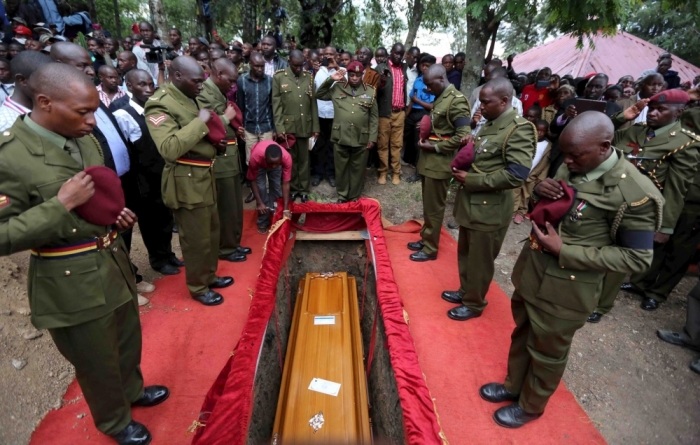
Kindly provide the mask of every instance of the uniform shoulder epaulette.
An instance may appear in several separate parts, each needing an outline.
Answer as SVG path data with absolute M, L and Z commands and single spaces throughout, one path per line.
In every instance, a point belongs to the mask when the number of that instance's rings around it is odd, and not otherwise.
M 458 91 L 455 91 L 454 93 L 455 97 L 461 98 L 459 97 L 464 97 L 464 95 Z
M 276 71 L 275 71 L 274 75 L 281 73 L 283 73 L 287 70 L 285 69 L 281 69 Z
M 647 202 L 649 194 L 659 193 L 658 190 L 650 180 L 642 174 L 630 163 L 623 165 L 626 167 L 621 176 L 618 186 L 625 202 L 631 207 L 637 207 Z
M 14 136 L 14 132 L 10 131 L 12 129 L 8 129 L 3 131 L 0 134 L 0 147 L 1 147 L 12 140 L 13 140 Z
M 696 141 L 700 142 L 700 135 L 697 134 L 687 129 L 682 127 L 681 130 L 682 132 L 688 136 Z
M 644 121 L 642 122 L 634 123 L 633 126 L 646 126 L 646 121 Z

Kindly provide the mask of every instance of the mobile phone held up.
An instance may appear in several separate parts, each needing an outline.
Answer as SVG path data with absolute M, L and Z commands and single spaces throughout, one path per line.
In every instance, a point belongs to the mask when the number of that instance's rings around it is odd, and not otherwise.
M 536 89 L 547 88 L 551 85 L 551 82 L 548 80 L 541 80 L 536 82 Z
M 329 59 L 327 57 L 323 57 L 321 65 L 325 67 L 328 67 L 329 65 Z

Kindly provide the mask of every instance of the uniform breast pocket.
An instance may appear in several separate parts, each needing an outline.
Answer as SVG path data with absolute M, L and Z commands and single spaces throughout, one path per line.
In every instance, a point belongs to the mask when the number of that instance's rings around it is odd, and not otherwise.
M 286 133 L 296 133 L 296 116 L 292 115 L 284 115 L 283 119 L 284 121 L 284 128 Z
M 60 179 L 37 186 L 37 190 L 40 197 L 43 202 L 47 201 L 57 196 L 58 192 L 63 185 L 70 177 Z
M 332 127 L 331 137 L 331 141 L 333 142 L 337 142 L 340 140 L 341 130 L 341 125 L 339 124 L 334 123 Z
M 567 269 L 563 269 L 555 262 L 551 262 L 547 268 L 540 288 L 536 298 L 538 298 L 569 309 L 581 312 L 589 315 L 596 307 L 599 296 L 598 293 L 604 277 L 604 273 L 595 271 L 583 271 Z
M 500 225 L 503 213 L 501 204 L 505 198 L 504 193 L 471 193 L 469 197 L 470 209 L 470 218 L 472 222 L 487 225 Z M 512 205 L 510 210 L 512 212 Z
M 211 171 L 209 168 L 182 166 L 177 166 L 174 173 L 174 177 L 176 185 L 178 201 L 185 204 L 198 204 L 204 202 L 207 197 L 211 194 Z
M 85 255 L 74 258 L 62 260 L 51 260 L 36 258 L 32 258 L 30 266 L 34 273 L 29 286 L 29 298 L 37 315 L 45 315 L 69 313 L 73 313 L 106 304 L 96 258 L 94 252 Z

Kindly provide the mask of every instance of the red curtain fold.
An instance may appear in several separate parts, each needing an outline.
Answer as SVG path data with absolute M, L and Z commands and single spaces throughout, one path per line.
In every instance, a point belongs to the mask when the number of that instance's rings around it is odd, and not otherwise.
M 413 445 L 442 444 L 439 425 L 433 407 L 433 403 L 421 371 L 413 342 L 403 315 L 403 306 L 394 277 L 381 222 L 381 209 L 377 200 L 361 199 L 357 202 L 341 204 L 325 204 L 314 202 L 290 204 L 293 214 L 307 213 L 307 225 L 312 214 L 310 227 L 325 232 L 331 232 L 330 227 L 352 227 L 357 230 L 357 217 L 362 218 L 369 232 L 374 255 L 377 297 L 385 327 L 388 349 L 397 384 L 402 409 L 406 443 Z M 198 428 L 192 441 L 192 445 L 245 444 L 252 409 L 254 381 L 258 356 L 265 331 L 275 305 L 277 284 L 280 272 L 293 244 L 289 237 L 292 221 L 285 221 L 269 236 L 248 318 L 234 355 L 229 361 L 210 390 L 201 409 L 201 421 L 205 426 Z M 277 220 L 281 217 L 281 206 L 278 206 Z

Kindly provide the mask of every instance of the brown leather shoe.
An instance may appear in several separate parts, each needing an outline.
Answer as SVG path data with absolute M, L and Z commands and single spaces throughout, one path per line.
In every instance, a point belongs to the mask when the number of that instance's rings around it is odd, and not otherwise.
M 394 174 L 392 178 L 392 184 L 395 185 L 399 185 L 401 181 L 400 179 L 400 175 L 398 174 Z
M 378 184 L 382 185 L 386 184 L 387 173 L 381 173 L 379 176 L 378 180 Z

